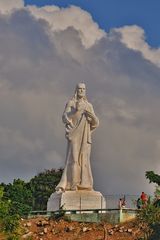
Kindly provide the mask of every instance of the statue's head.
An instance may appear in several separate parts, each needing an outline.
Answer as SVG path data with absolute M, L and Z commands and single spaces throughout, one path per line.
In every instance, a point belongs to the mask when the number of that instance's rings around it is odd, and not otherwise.
M 86 87 L 84 83 L 79 83 L 78 85 L 77 83 L 75 94 L 76 94 L 76 98 L 80 98 L 78 99 L 85 98 L 86 100 Z

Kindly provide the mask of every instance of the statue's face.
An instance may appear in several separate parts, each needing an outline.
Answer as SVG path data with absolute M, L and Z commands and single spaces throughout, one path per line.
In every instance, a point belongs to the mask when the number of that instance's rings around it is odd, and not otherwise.
M 77 86 L 77 96 L 80 98 L 82 98 L 86 96 L 86 88 L 84 83 L 79 83 Z

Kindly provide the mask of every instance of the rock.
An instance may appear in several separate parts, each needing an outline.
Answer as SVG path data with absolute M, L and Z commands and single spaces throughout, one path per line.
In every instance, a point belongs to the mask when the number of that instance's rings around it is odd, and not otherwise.
M 33 235 L 33 233 L 32 232 L 28 232 L 28 233 L 23 235 L 22 238 L 23 239 L 27 239 Z
M 60 232 L 60 230 L 56 229 L 52 229 L 52 233 L 55 234 L 61 233 Z
M 127 229 L 128 234 L 129 233 L 132 233 L 132 229 Z
M 46 227 L 45 227 L 43 231 L 44 231 L 45 234 L 47 234 L 48 230 Z
M 42 221 L 41 220 L 35 224 L 38 226 L 39 227 L 43 226 L 42 225 Z
M 49 221 L 45 220 L 42 221 L 42 226 L 44 226 L 49 225 Z
M 119 228 L 118 232 L 123 233 L 125 231 L 124 226 L 123 226 L 119 227 Z
M 27 227 L 31 227 L 32 223 L 31 222 L 27 222 L 26 225 Z
M 35 224 L 39 227 L 49 225 L 49 221 L 45 220 L 38 220 L 40 221 Z
M 72 226 L 69 226 L 69 230 L 72 231 L 76 229 Z
M 65 227 L 64 230 L 66 232 L 70 232 L 70 228 L 69 227 Z
M 108 232 L 109 235 L 113 235 L 114 233 L 115 232 L 111 229 L 109 229 Z
M 44 232 L 39 232 L 39 235 L 42 236 L 44 235 Z
M 26 234 L 30 232 L 26 227 L 25 231 L 25 235 Z
M 82 231 L 85 232 L 89 231 L 88 230 L 88 228 L 87 227 L 83 227 Z
M 122 225 L 119 229 L 123 230 L 125 227 L 123 226 Z

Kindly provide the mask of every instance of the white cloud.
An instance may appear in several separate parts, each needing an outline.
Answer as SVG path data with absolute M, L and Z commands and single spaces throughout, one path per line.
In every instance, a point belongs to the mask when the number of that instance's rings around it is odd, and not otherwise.
M 72 6 L 68 8 L 60 8 L 53 6 L 49 6 L 38 8 L 35 6 L 28 6 L 27 8 L 29 9 L 34 16 L 38 19 L 42 19 L 46 20 L 49 24 L 53 32 L 58 31 L 62 31 L 68 28 L 68 27 L 72 27 L 76 30 L 78 31 L 80 39 L 86 48 L 91 47 L 97 41 L 102 38 L 105 34 L 98 26 L 93 20 L 90 14 L 87 12 L 78 7 L 74 6 Z
M 140 27 L 135 25 L 133 26 L 126 26 L 113 30 L 121 34 L 121 40 L 127 47 L 131 49 L 136 50 L 142 53 L 143 57 L 160 67 L 160 50 L 159 48 L 155 49 L 150 47 L 148 43 L 146 42 L 145 37 L 145 33 L 143 29 Z
M 16 9 L 19 9 L 24 7 L 24 3 L 23 0 L 0 0 L 0 13 L 7 14 L 12 11 Z

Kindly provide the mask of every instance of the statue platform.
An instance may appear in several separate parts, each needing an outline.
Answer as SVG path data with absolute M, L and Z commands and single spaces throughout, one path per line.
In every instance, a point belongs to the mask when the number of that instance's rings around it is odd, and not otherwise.
M 89 191 L 83 190 L 80 190 L 76 191 L 68 191 L 59 193 L 55 192 L 52 194 L 48 200 L 47 207 L 47 211 L 54 211 L 58 210 L 62 208 L 65 210 L 74 210 L 97 209 L 105 209 L 106 207 L 106 203 L 105 199 L 101 193 L 96 191 Z

